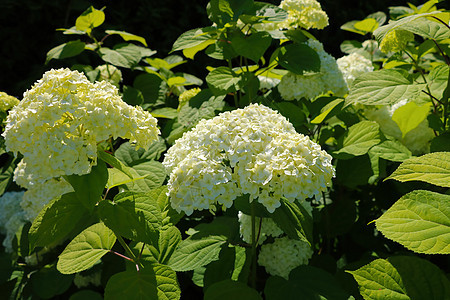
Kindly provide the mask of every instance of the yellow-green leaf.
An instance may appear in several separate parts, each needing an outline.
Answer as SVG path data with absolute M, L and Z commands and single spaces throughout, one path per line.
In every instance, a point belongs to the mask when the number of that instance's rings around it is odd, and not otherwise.
M 106 30 L 105 32 L 108 34 L 112 35 L 116 34 L 121 36 L 125 41 L 137 41 L 141 43 L 147 47 L 148 46 L 145 39 L 143 37 L 133 34 L 124 31 L 110 30 Z
M 103 11 L 102 10 L 98 10 L 91 6 L 90 8 L 89 8 L 80 15 L 76 20 L 76 25 L 75 23 L 76 30 L 84 31 L 85 32 L 89 33 L 93 30 L 92 29 L 99 26 L 103 23 L 105 19 L 105 15 Z
M 415 157 L 404 161 L 387 179 L 393 179 L 404 182 L 407 181 L 422 181 L 439 186 L 450 188 L 450 152 L 433 152 L 419 157 Z
M 401 198 L 379 218 L 376 221 L 377 229 L 383 233 L 386 237 L 401 244 L 407 248 L 418 253 L 435 254 L 450 254 L 450 195 L 441 194 L 423 190 L 416 190 L 405 195 Z
M 395 111 L 392 117 L 392 121 L 396 122 L 402 133 L 403 138 L 407 133 L 415 128 L 426 119 L 428 114 L 429 114 L 431 103 L 423 104 L 425 105 L 420 106 L 413 102 L 409 102 L 395 110 Z
M 64 250 L 59 257 L 57 268 L 62 274 L 71 274 L 83 271 L 91 267 L 103 256 L 111 250 L 116 240 L 116 237 L 112 231 L 102 223 L 97 223 L 87 228 L 73 239 Z

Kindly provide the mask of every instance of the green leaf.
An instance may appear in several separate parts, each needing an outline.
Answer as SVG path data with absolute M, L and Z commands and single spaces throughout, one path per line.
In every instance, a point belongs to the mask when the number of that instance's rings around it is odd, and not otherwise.
M 189 271 L 208 264 L 213 261 L 217 260 L 222 246 L 228 239 L 224 236 L 211 236 L 203 237 L 198 239 L 193 235 L 182 241 L 180 243 L 175 251 L 170 258 L 168 264 L 174 271 Z
M 288 70 L 296 74 L 302 75 L 305 73 L 320 72 L 320 68 L 321 64 L 319 56 L 312 48 L 305 44 L 300 44 L 295 43 L 283 46 L 280 52 L 279 51 L 278 60 L 279 64 Z
M 364 35 L 368 32 L 365 31 L 356 29 L 354 25 L 361 21 L 353 20 L 355 21 L 351 21 L 347 22 L 340 27 L 340 29 L 355 33 L 362 35 Z
M 408 101 L 413 101 L 419 96 L 421 92 L 426 86 L 426 84 L 415 84 L 412 80 L 405 78 L 402 72 L 394 69 L 385 69 L 366 73 L 365 73 L 357 77 L 354 82 L 346 99 L 346 104 L 356 104 L 356 103 L 368 105 L 392 105 L 404 99 L 408 99 Z
M 214 23 L 216 23 L 219 27 L 223 27 L 227 23 L 238 20 L 239 16 L 246 14 L 255 15 L 253 0 L 211 0 L 207 7 L 207 11 L 209 19 Z
M 450 188 L 450 152 L 434 152 L 418 157 L 411 158 L 403 162 L 387 179 L 393 179 L 404 182 L 417 180 L 440 186 Z
M 220 281 L 213 284 L 207 288 L 204 297 L 205 300 L 221 300 L 225 299 L 244 300 L 261 300 L 263 299 L 255 289 L 251 288 L 242 282 L 234 281 L 230 279 L 225 279 L 227 280 Z
M 377 21 L 373 18 L 367 18 L 365 19 L 357 22 L 353 24 L 354 28 L 358 30 L 367 33 L 372 32 L 376 29 L 377 29 L 379 25 Z
M 431 103 L 423 104 L 425 105 L 420 106 L 413 102 L 409 102 L 395 110 L 394 114 L 392 116 L 392 120 L 396 122 L 402 133 L 402 138 L 410 131 L 414 129 L 427 118 L 428 113 L 429 115 Z
M 171 207 L 170 201 L 167 195 L 167 191 L 168 189 L 167 184 L 158 188 L 152 190 L 147 194 L 153 199 L 155 199 L 160 210 L 163 220 L 161 224 L 166 225 L 170 223 L 175 224 L 181 219 L 184 213 L 179 213 Z
M 272 40 L 271 36 L 266 32 L 257 32 L 250 35 L 246 37 L 241 31 L 237 31 L 232 34 L 230 42 L 234 50 L 237 54 L 250 59 L 256 63 L 257 63 L 271 44 Z
M 4 195 L 3 194 L 11 183 L 13 179 L 14 173 L 14 171 L 16 167 L 14 160 L 12 160 L 7 164 L 6 164 L 1 168 L 0 179 L 0 195 Z
M 450 254 L 450 195 L 441 194 L 423 190 L 416 190 L 403 196 L 376 221 L 377 229 L 383 233 L 386 237 L 401 244 L 407 248 L 418 253 L 435 254 Z
M 225 104 L 224 100 L 224 96 L 214 96 L 210 89 L 204 89 L 195 96 L 188 101 L 180 110 L 178 116 L 178 121 L 187 128 L 190 128 L 196 125 L 200 120 L 204 119 L 208 119 L 212 118 L 216 116 L 216 112 L 223 110 Z
M 170 258 L 182 239 L 181 234 L 177 227 L 173 226 L 169 226 L 169 227 L 160 231 L 158 243 L 159 243 L 159 248 L 158 246 L 159 254 L 158 261 L 163 264 L 167 264 Z
M 102 221 L 116 233 L 132 240 L 152 244 L 158 239 L 162 218 L 160 211 L 155 200 L 145 193 L 124 192 L 115 196 L 113 202 L 106 200 L 99 202 L 99 214 Z
M 230 68 L 223 66 L 216 68 L 209 73 L 206 77 L 206 82 L 207 80 L 208 85 L 215 95 L 223 95 L 229 93 L 234 92 L 239 89 L 239 84 L 241 77 L 237 74 Z
M 60 45 L 55 47 L 48 51 L 46 59 L 46 64 L 52 59 L 62 59 L 72 57 L 77 55 L 84 51 L 85 47 L 85 43 L 80 41 L 81 40 L 74 40 L 76 41 L 71 41 Z
M 163 138 L 159 138 L 158 140 L 151 144 L 147 150 L 140 148 L 138 149 L 134 146 L 128 142 L 122 143 L 119 147 L 115 152 L 115 156 L 128 166 L 131 167 L 150 160 L 156 160 L 160 158 L 162 153 L 166 150 L 167 146 L 166 148 Z
M 124 31 L 110 30 L 106 30 L 105 32 L 110 35 L 119 35 L 126 41 L 137 41 L 141 43 L 147 47 L 148 46 L 144 38 Z
M 40 212 L 33 222 L 29 231 L 30 251 L 35 247 L 52 245 L 62 242 L 72 231 L 77 229 L 77 226 L 87 221 L 90 217 L 89 211 L 81 205 L 75 193 L 74 192 L 63 195 L 49 202 Z
M 344 104 L 344 99 L 339 98 L 332 101 L 326 105 L 321 109 L 321 114 L 317 116 L 312 120 L 311 121 L 312 124 L 319 124 L 332 117 L 341 111 L 342 108 Z
M 134 178 L 144 177 L 141 179 L 139 179 L 126 184 L 126 188 L 131 191 L 136 192 L 147 192 L 162 185 L 166 177 L 166 172 L 164 167 L 161 162 L 155 161 L 148 161 L 138 164 L 134 165 L 131 170 L 133 174 Z
M 349 128 L 347 134 L 344 138 L 343 143 L 343 148 L 333 153 L 334 155 L 343 154 L 349 154 L 354 156 L 358 156 L 366 154 L 370 148 L 380 143 L 381 141 L 380 130 L 378 123 L 371 121 L 362 121 L 354 125 Z
M 137 90 L 141 91 L 144 98 L 145 103 L 156 103 L 159 97 L 159 92 L 161 84 L 163 81 L 158 75 L 154 74 L 139 74 L 135 79 L 133 85 Z
M 181 293 L 180 289 L 178 285 L 176 273 L 168 267 L 164 265 L 155 264 L 153 265 L 146 265 L 146 267 L 138 272 L 134 271 L 126 271 L 115 274 L 109 280 L 105 288 L 105 299 L 115 300 L 130 299 L 140 300 L 155 299 L 176 300 L 180 299 Z
M 313 222 L 312 218 L 306 210 L 301 204 L 297 204 L 296 202 L 292 203 L 285 199 L 281 199 L 281 206 L 275 210 L 272 216 L 273 220 L 291 239 L 300 240 L 307 242 L 312 246 L 313 238 Z
M 284 101 L 282 102 L 276 102 L 272 103 L 273 108 L 275 109 L 289 120 L 289 122 L 293 124 L 295 126 L 300 126 L 304 124 L 306 120 L 306 116 L 302 109 L 291 101 Z
M 130 168 L 126 166 L 118 159 L 112 155 L 104 151 L 99 151 L 98 153 L 98 157 L 106 163 L 107 163 L 127 176 L 131 179 L 133 179 L 133 175 L 130 170 Z
M 433 152 L 437 152 L 450 151 L 450 132 L 445 132 L 432 139 L 430 147 L 430 151 Z
M 395 257 L 391 257 L 386 260 L 382 259 L 377 259 L 355 271 L 348 271 L 355 279 L 358 283 L 360 292 L 363 297 L 368 300 L 388 299 L 411 300 L 409 299 L 426 300 L 431 300 L 446 299 L 450 297 L 450 284 L 448 280 L 439 268 L 426 260 L 412 256 L 399 256 Z
M 213 37 L 216 33 L 216 29 L 212 27 L 206 27 L 204 28 L 198 28 L 190 30 L 184 33 L 178 37 L 173 46 L 171 52 L 175 51 L 180 50 L 192 48 L 200 45 L 205 42 L 214 41 Z
M 59 259 L 57 265 L 57 269 L 64 274 L 72 274 L 86 270 L 93 266 L 98 260 L 112 249 L 116 241 L 116 237 L 113 231 L 111 230 L 102 223 L 97 223 L 87 228 L 74 238 L 66 247 L 63 252 L 59 255 Z
M 47 265 L 31 275 L 30 281 L 32 289 L 36 296 L 40 297 L 41 299 L 45 299 L 58 298 L 54 296 L 62 294 L 71 286 L 74 276 L 75 275 L 70 275 L 62 274 L 56 269 L 55 265 Z
M 183 49 L 183 55 L 188 58 L 193 59 L 194 59 L 195 55 L 195 54 L 213 44 L 217 41 L 213 39 L 209 39 L 195 46 L 185 49 Z
M 424 13 L 420 14 L 416 14 L 408 16 L 396 21 L 391 22 L 381 27 L 374 31 L 374 34 L 376 38 L 380 43 L 388 33 L 394 30 L 406 30 L 418 35 L 422 36 L 423 38 L 432 39 L 437 41 L 444 40 L 450 38 L 450 32 L 446 26 L 436 20 L 426 19 L 431 17 L 435 17 L 439 18 L 448 16 L 448 13 L 435 11 L 435 12 Z
M 375 155 L 384 159 L 392 161 L 401 162 L 407 159 L 411 158 L 412 155 L 409 149 L 402 144 L 398 141 L 387 140 L 371 148 L 369 151 L 370 154 Z
M 274 300 L 283 299 L 287 300 L 304 299 L 317 299 L 340 300 L 355 299 L 342 289 L 334 277 L 324 270 L 311 266 L 300 266 L 291 271 L 289 275 L 289 280 L 285 280 L 284 278 L 277 276 L 272 276 L 267 280 L 264 292 L 267 300 Z
M 105 15 L 103 11 L 102 10 L 98 10 L 91 6 L 78 17 L 75 24 L 76 30 L 83 31 L 89 33 L 91 32 L 93 28 L 100 26 L 104 21 L 105 19 Z
M 73 175 L 65 176 L 66 181 L 67 181 L 71 184 L 80 203 L 90 211 L 94 209 L 96 204 L 101 198 L 104 189 L 107 183 L 108 177 L 108 173 L 106 165 L 102 160 L 98 160 L 96 166 L 92 167 L 91 172 L 85 175 Z
M 115 46 L 113 50 L 105 47 L 100 48 L 99 52 L 102 59 L 106 62 L 108 62 L 115 66 L 127 68 L 133 68 L 138 65 L 142 58 L 147 57 L 153 55 L 157 51 L 153 51 L 147 48 L 141 47 L 134 44 L 120 44 Z
M 175 118 L 178 116 L 178 112 L 177 109 L 169 107 L 162 107 L 164 108 L 159 108 L 151 111 L 151 115 L 156 118 L 174 119 Z

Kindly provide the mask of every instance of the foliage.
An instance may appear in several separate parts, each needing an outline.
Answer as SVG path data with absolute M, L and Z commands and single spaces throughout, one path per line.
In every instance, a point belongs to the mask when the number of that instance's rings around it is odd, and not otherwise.
M 35 90 L 37 99 L 51 98 L 53 102 L 34 108 L 27 97 L 4 107 L 2 114 L 2 167 L 0 177 L 0 231 L 4 245 L 0 254 L 0 292 L 9 299 L 65 297 L 160 299 L 200 298 L 275 299 L 387 299 L 449 299 L 450 210 L 449 206 L 450 136 L 449 104 L 450 92 L 450 15 L 437 0 L 415 5 L 389 7 L 389 16 L 378 11 L 361 20 L 349 21 L 340 28 L 356 36 L 355 40 L 342 41 L 341 48 L 348 62 L 340 65 L 309 28 L 323 28 L 328 17 L 315 0 L 283 1 L 279 5 L 256 1 L 211 0 L 205 9 L 211 25 L 186 31 L 174 40 L 171 55 L 160 58 L 143 37 L 115 28 L 103 28 L 107 9 L 87 8 L 75 21 L 74 26 L 60 31 L 71 39 L 47 51 L 46 63 L 78 61 L 68 67 L 83 73 L 87 79 L 78 81 L 58 77 L 66 90 L 55 84 L 55 92 Z M 84 117 L 74 113 L 85 105 L 72 100 L 99 96 L 82 92 L 85 85 L 109 99 L 121 98 L 128 104 L 156 118 L 160 136 L 142 142 L 136 133 L 117 135 L 111 126 L 84 126 Z M 63 171 L 49 180 L 64 187 L 51 191 L 33 170 L 20 163 L 23 156 L 41 154 L 32 161 L 35 166 L 68 163 L 70 158 L 60 162 L 52 156 L 60 152 L 70 157 L 68 142 L 75 138 L 86 139 L 98 130 L 103 138 L 94 142 L 95 152 L 87 158 L 91 168 L 82 172 Z M 13 136 L 8 133 L 17 117 L 36 121 L 46 113 L 56 118 L 36 129 L 30 120 L 25 130 Z M 208 57 L 204 79 L 180 70 L 202 58 Z M 62 142 L 54 147 L 44 130 L 54 127 L 63 128 Z M 102 121 L 125 106 L 116 103 L 102 113 L 102 104 L 92 105 Z M 30 192 L 39 187 L 43 190 L 30 209 Z M 98 65 L 85 64 L 82 58 L 86 53 L 96 58 Z M 32 144 L 17 150 L 12 140 Z M 39 149 L 47 146 L 55 151 L 49 156 Z M 63 103 L 61 111 L 49 109 L 56 103 Z M 138 133 L 142 124 L 129 126 Z M 75 123 L 76 131 L 63 131 Z M 34 210 L 36 217 L 30 218 L 26 211 Z M 42 132 L 43 142 L 33 140 Z

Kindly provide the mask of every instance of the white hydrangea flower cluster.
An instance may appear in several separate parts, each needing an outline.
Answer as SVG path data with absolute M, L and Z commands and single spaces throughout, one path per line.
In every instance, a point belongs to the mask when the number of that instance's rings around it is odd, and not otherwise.
M 270 77 L 261 75 L 260 75 L 256 77 L 258 77 L 260 85 L 260 90 L 264 90 L 265 89 L 269 90 L 273 88 L 278 85 L 281 80 L 277 78 Z
M 97 143 L 111 137 L 115 138 L 120 137 L 128 139 L 139 147 L 147 148 L 158 136 L 157 120 L 139 106 L 135 107 L 130 106 L 123 101 L 119 95 L 117 88 L 105 81 L 92 83 L 81 73 L 67 69 L 49 70 L 44 74 L 42 79 L 38 80 L 31 89 L 24 93 L 24 99 L 11 110 L 8 116 L 4 135 L 7 151 L 21 152 L 28 173 L 32 175 L 34 180 L 42 183 L 51 178 L 66 175 L 76 174 L 80 175 L 89 173 L 92 166 L 96 164 L 97 156 Z
M 320 146 L 305 136 L 296 132 L 292 124 L 281 114 L 263 105 L 251 104 L 245 108 L 222 113 L 212 119 L 200 121 L 191 131 L 185 133 L 167 152 L 163 162 L 170 176 L 168 184 L 168 193 L 173 209 L 191 214 L 193 210 L 212 209 L 217 202 L 229 209 L 235 198 L 244 194 L 250 194 L 250 201 L 256 199 L 272 213 L 280 204 L 280 198 L 284 196 L 290 201 L 312 197 L 327 189 L 334 174 L 334 169 L 331 163 L 331 156 L 320 148 Z
M 259 224 L 261 223 L 259 234 L 258 244 L 262 244 L 269 236 L 274 237 L 278 237 L 284 233 L 276 224 L 271 218 L 262 218 L 256 217 L 256 236 L 258 236 Z M 252 229 L 251 216 L 243 213 L 240 210 L 238 214 L 238 218 L 240 225 L 240 233 L 242 240 L 248 243 L 252 243 Z
M 300 99 L 304 97 L 308 99 L 313 99 L 321 95 L 330 91 L 337 96 L 344 96 L 348 91 L 347 85 L 335 59 L 324 50 L 322 43 L 316 40 L 309 39 L 306 44 L 316 51 L 320 58 L 321 67 L 320 68 L 320 72 L 312 74 L 300 75 L 289 72 L 282 77 L 281 81 L 278 85 L 278 89 L 283 99 L 288 100 Z
M 435 136 L 433 131 L 429 126 L 427 119 L 423 120 L 418 126 L 410 131 L 402 138 L 402 133 L 396 122 L 391 119 L 395 111 L 400 107 L 409 102 L 405 99 L 404 99 L 391 106 L 383 106 L 379 108 L 370 107 L 366 107 L 364 114 L 370 121 L 375 121 L 379 124 L 382 131 L 386 134 L 393 137 L 398 140 L 410 150 L 415 156 L 429 152 L 430 142 Z
M 280 276 L 286 279 L 288 279 L 290 271 L 301 265 L 306 265 L 313 254 L 313 250 L 307 242 L 291 239 L 287 237 L 276 238 L 274 243 L 262 245 L 258 258 L 258 264 L 265 267 L 268 274 L 275 276 Z
M 23 191 L 17 192 L 13 191 L 4 193 L 0 198 L 0 233 L 4 234 L 5 237 L 2 243 L 6 251 L 10 253 L 13 252 L 12 242 L 17 232 L 25 222 L 24 213 L 20 205 L 20 203 L 22 200 L 24 193 Z
M 338 66 L 343 75 L 345 81 L 348 87 L 350 87 L 355 79 L 360 75 L 369 72 L 373 72 L 374 68 L 371 61 L 360 54 L 356 52 L 350 54 L 342 57 L 336 60 Z
M 322 29 L 329 25 L 328 18 L 327 14 L 323 11 L 319 2 L 315 0 L 284 0 L 280 3 L 279 7 L 288 12 L 288 18 L 279 24 L 279 28 L 291 29 L 300 28 L 307 29 L 313 28 L 318 29 Z

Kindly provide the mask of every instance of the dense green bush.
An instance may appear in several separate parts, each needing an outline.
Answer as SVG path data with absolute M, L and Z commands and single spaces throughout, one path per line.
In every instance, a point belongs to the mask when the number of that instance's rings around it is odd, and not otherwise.
M 137 10 L 127 3 L 71 2 L 65 6 L 45 2 L 29 4 L 15 35 L 5 36 L 7 53 L 16 57 L 4 62 L 8 78 L 0 96 L 2 127 L 0 190 L 0 233 L 3 240 L 0 256 L 0 294 L 11 299 L 125 299 L 450 299 L 449 271 L 450 233 L 450 112 L 450 14 L 442 1 L 429 1 L 421 5 L 390 6 L 384 2 L 345 2 L 346 9 L 331 1 L 308 1 L 256 2 L 252 0 L 212 0 L 207 3 L 177 3 L 176 11 L 149 2 L 140 1 Z M 9 19 L 17 18 L 17 2 L 2 3 Z

